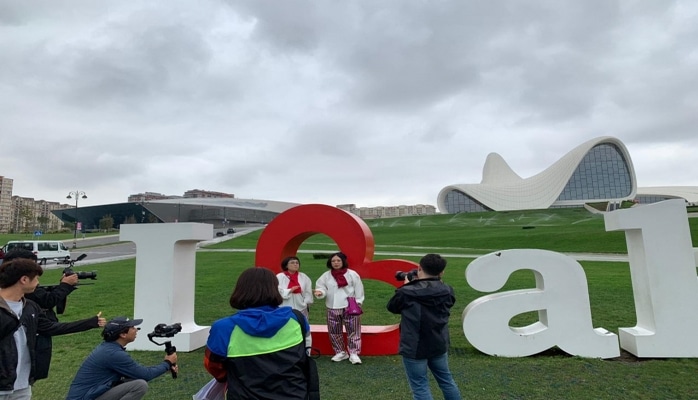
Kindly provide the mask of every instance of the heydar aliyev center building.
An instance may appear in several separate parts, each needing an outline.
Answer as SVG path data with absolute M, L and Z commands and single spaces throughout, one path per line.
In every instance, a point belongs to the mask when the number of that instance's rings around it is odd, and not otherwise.
M 484 166 L 482 181 L 478 184 L 454 184 L 443 188 L 438 195 L 437 205 L 441 213 L 543 209 L 558 207 L 580 207 L 587 203 L 606 202 L 613 204 L 626 200 L 635 201 L 641 204 L 677 198 L 682 198 L 689 204 L 698 204 L 698 187 L 658 187 L 638 188 L 633 164 L 627 148 L 619 139 L 612 137 L 600 137 L 588 141 L 575 148 L 545 170 L 529 178 L 523 178 L 516 174 L 498 153 L 489 153 Z

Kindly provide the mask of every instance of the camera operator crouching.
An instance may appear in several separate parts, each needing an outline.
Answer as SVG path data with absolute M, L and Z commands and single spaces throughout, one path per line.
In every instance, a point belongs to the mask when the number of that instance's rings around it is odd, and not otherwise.
M 178 372 L 176 351 L 165 356 L 163 362 L 154 366 L 148 367 L 138 364 L 126 351 L 125 346 L 135 340 L 139 329 L 137 325 L 142 324 L 142 319 L 131 320 L 126 317 L 116 317 L 106 324 L 103 333 L 104 342 L 97 346 L 80 367 L 70 387 L 66 400 L 92 400 L 143 399 L 148 389 L 147 382 L 169 371 Z

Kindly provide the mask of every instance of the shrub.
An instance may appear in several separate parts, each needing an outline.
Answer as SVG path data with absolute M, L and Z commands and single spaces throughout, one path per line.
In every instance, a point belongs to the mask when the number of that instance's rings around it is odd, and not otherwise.
M 329 253 L 312 253 L 313 259 L 329 259 L 329 258 L 331 254 Z
M 598 202 L 594 203 L 587 203 L 587 205 L 597 210 L 602 211 L 606 211 L 608 206 L 608 202 Z

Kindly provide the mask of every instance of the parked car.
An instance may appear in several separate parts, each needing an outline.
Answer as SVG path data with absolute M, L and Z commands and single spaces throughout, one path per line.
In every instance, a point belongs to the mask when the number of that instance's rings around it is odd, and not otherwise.
M 232 228 L 228 228 L 226 232 L 228 234 L 234 234 L 235 232 L 236 231 Z
M 216 237 L 220 237 L 225 236 L 225 233 L 221 231 L 217 231 L 219 232 L 216 232 Z

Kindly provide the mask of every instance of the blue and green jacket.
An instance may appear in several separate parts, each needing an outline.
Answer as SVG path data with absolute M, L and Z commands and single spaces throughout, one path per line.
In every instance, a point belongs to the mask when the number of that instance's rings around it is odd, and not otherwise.
M 204 363 L 208 371 L 219 381 L 227 381 L 228 386 L 227 399 L 305 399 L 307 394 L 307 381 L 302 367 L 305 357 L 305 342 L 298 319 L 290 307 L 263 306 L 242 310 L 233 315 L 214 322 L 210 330 Z M 305 318 L 302 322 L 308 332 L 309 326 Z

